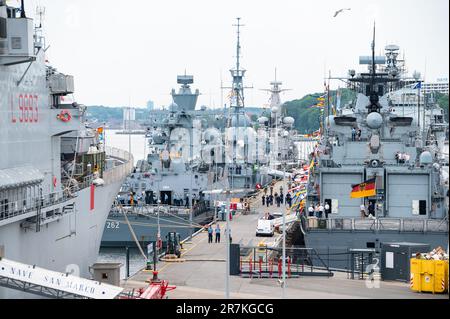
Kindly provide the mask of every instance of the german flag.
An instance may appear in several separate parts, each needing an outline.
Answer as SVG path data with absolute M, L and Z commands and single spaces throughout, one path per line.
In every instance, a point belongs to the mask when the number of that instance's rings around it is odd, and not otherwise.
M 376 180 L 377 179 L 373 178 L 359 184 L 352 185 L 352 190 L 350 194 L 350 198 L 362 198 L 366 197 L 375 196 L 376 194 L 376 189 L 375 182 Z

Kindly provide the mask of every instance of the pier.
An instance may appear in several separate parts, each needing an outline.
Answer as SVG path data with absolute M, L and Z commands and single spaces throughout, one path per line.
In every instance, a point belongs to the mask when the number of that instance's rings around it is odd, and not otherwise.
M 206 230 L 200 232 L 193 237 L 191 242 L 184 242 L 181 262 L 167 262 L 161 261 L 157 265 L 159 279 L 166 280 L 177 288 L 168 294 L 169 299 L 218 299 L 225 298 L 226 247 L 226 241 L 224 234 L 226 227 L 226 222 L 219 222 L 222 232 L 221 243 L 208 243 L 208 235 Z M 447 298 L 447 295 L 420 294 L 412 292 L 409 287 L 409 283 L 380 281 L 379 288 L 368 288 L 365 280 L 350 280 L 347 273 L 335 272 L 332 277 L 316 276 L 301 276 L 297 278 L 287 278 L 285 293 L 286 298 L 299 299 L 353 299 L 357 298 L 384 299 L 401 299 L 410 298 L 414 299 Z M 239 243 L 244 246 L 258 246 L 259 242 L 271 247 L 278 245 L 282 239 L 282 235 L 277 233 L 272 237 L 255 237 L 255 231 L 260 213 L 271 212 L 281 213 L 285 206 L 278 207 L 275 205 L 262 208 L 261 197 L 263 193 L 261 192 L 250 200 L 252 214 L 240 214 L 234 215 L 230 225 L 233 243 Z M 230 276 L 230 299 L 259 299 L 282 298 L 282 289 L 277 277 L 271 278 L 246 278 L 239 276 Z M 140 288 L 147 285 L 152 276 L 152 271 L 141 270 L 136 274 L 121 282 L 125 292 Z M 280 183 L 274 186 L 274 192 L 279 189 Z M 375 282 L 372 287 L 377 287 Z

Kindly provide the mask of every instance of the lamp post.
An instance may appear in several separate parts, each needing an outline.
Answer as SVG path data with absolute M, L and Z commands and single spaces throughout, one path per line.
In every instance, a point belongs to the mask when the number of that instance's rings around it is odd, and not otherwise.
M 191 173 L 190 180 L 190 196 L 189 200 L 190 214 L 189 213 L 190 219 L 190 230 L 189 241 L 192 241 L 193 230 L 192 229 L 192 225 L 193 215 L 192 217 L 193 211 L 193 202 L 192 185 L 192 175 Z
M 230 229 L 229 220 L 231 211 L 230 206 L 231 205 L 230 198 L 230 191 L 228 190 L 226 191 L 227 197 L 227 203 L 228 211 L 227 213 L 225 209 L 226 215 L 226 232 L 227 236 L 226 241 L 226 281 L 225 298 L 228 299 L 230 298 L 230 286 L 229 284 L 230 270 Z
M 159 254 L 159 249 L 162 248 L 158 246 L 160 246 L 161 239 L 160 222 L 160 207 L 161 201 L 159 198 L 157 202 L 158 203 L 157 216 L 157 228 L 158 226 L 157 234 L 158 248 L 158 252 Z
M 283 212 L 282 217 L 283 215 L 282 222 L 283 225 L 282 232 L 283 239 L 282 244 L 282 299 L 285 299 L 285 295 L 286 277 L 286 224 L 285 215 L 286 211 L 287 210 L 283 209 Z M 283 184 L 285 184 L 286 168 L 286 162 L 284 162 L 283 169 Z

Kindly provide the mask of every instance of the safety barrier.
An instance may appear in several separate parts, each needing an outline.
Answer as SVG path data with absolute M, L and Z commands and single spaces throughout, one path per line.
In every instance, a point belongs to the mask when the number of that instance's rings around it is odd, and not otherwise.
M 359 231 L 387 231 L 410 232 L 448 232 L 449 229 L 448 220 L 444 219 L 424 219 L 402 218 L 387 218 L 383 217 L 375 219 L 365 218 L 341 218 L 334 217 L 327 219 L 319 219 L 317 220 L 326 222 L 326 227 L 319 227 L 312 223 L 308 226 L 308 231 L 324 230 Z
M 283 272 L 281 252 L 281 248 L 263 247 L 243 247 L 242 251 L 251 251 L 250 256 L 240 256 L 240 273 L 241 277 L 252 278 L 281 278 Z M 333 274 L 317 252 L 311 248 L 290 248 L 286 250 L 286 276 L 289 278 L 297 278 L 300 276 L 333 276 Z M 312 259 L 317 259 L 322 267 L 317 267 L 313 265 Z

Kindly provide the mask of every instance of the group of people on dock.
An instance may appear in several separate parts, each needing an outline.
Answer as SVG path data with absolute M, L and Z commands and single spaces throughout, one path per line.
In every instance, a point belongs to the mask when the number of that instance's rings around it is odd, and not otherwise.
M 220 243 L 220 237 L 221 231 L 220 226 L 221 225 L 217 224 L 215 229 L 213 229 L 212 225 L 209 225 L 208 230 L 208 243 L 212 243 L 213 241 L 213 232 L 215 235 L 215 243 Z
M 217 223 L 215 228 L 212 227 L 212 225 L 209 225 L 207 229 L 208 233 L 208 243 L 213 243 L 214 236 L 215 234 L 215 243 L 220 243 L 221 239 L 221 229 L 219 223 L 218 225 Z M 232 242 L 231 232 L 231 228 L 229 231 L 229 235 L 230 243 Z M 225 234 L 227 232 L 226 228 L 225 230 Z
M 327 203 L 324 204 L 324 205 L 321 203 L 317 203 L 314 205 L 309 206 L 308 211 L 308 216 L 311 217 L 316 217 L 320 219 L 324 218 L 327 219 L 331 213 L 331 208 L 329 204 Z
M 267 189 L 268 188 L 264 189 L 264 193 L 261 198 L 262 200 L 262 206 L 266 206 L 267 207 L 272 206 L 275 204 L 279 207 L 283 204 L 289 207 L 293 206 L 292 205 L 292 196 L 290 192 L 288 192 L 285 196 L 283 193 L 283 186 L 280 186 L 280 191 L 279 195 L 278 192 L 273 193 L 273 186 L 271 186 L 270 189 L 270 194 L 267 194 Z

